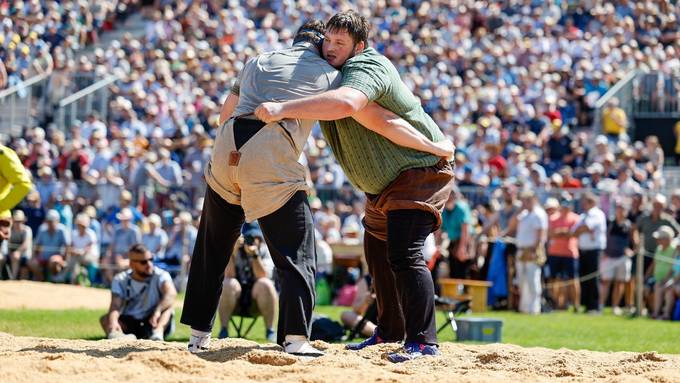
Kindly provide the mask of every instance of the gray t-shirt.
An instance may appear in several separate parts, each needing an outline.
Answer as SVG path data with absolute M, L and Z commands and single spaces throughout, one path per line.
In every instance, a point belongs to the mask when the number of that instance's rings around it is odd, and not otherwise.
M 169 273 L 155 266 L 152 276 L 144 281 L 138 281 L 132 278 L 132 271 L 130 270 L 119 273 L 113 278 L 111 289 L 112 294 L 118 296 L 123 300 L 124 304 L 122 315 L 129 315 L 139 320 L 143 320 L 147 318 L 152 314 L 162 297 L 162 292 L 161 287 L 164 283 L 168 282 L 172 283 L 172 279 Z
M 234 116 L 238 116 L 251 113 L 262 103 L 275 101 L 282 102 L 318 94 L 328 90 L 337 88 L 340 84 L 341 78 L 338 72 L 320 56 L 316 47 L 312 43 L 301 42 L 290 48 L 262 54 L 249 60 L 242 70 L 236 84 L 231 91 L 239 96 L 239 102 L 233 114 Z
M 228 203 L 241 205 L 249 222 L 272 213 L 281 207 L 298 191 L 307 189 L 304 166 L 298 162 L 315 121 L 311 120 L 285 120 L 279 123 L 273 123 L 262 129 L 239 149 L 240 159 L 237 166 L 229 166 L 229 156 L 236 149 L 232 131 L 234 120 L 231 119 L 217 129 L 212 155 L 205 171 L 206 183 Z M 339 87 L 340 73 L 321 58 L 316 47 L 308 43 L 299 43 L 288 49 L 263 54 L 248 61 L 241 72 L 238 83 L 231 92 L 239 95 L 239 102 L 232 116 L 250 115 L 262 102 L 292 100 L 318 94 Z

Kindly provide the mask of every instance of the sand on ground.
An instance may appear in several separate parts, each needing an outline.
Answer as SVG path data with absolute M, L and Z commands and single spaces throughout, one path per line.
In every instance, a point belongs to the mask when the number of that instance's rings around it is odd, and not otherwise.
M 342 345 L 313 342 L 327 354 L 317 359 L 302 359 L 283 353 L 279 346 L 235 339 L 213 341 L 211 349 L 197 355 L 189 354 L 184 343 L 119 340 L 91 341 L 20 337 L 0 332 L 0 382 L 66 382 L 70 383 L 91 382 L 263 382 L 497 382 L 593 382 L 680 382 L 680 355 L 664 355 L 653 352 L 641 353 L 622 352 L 610 353 L 562 349 L 528 348 L 505 344 L 475 345 L 445 343 L 441 345 L 442 357 L 424 358 L 400 364 L 392 364 L 385 359 L 388 352 L 398 349 L 398 345 L 380 345 L 357 352 L 345 351 Z M 24 282 L 0 282 L 0 308 L 39 308 L 48 309 L 81 308 L 107 308 L 110 293 L 105 290 L 55 284 Z
M 345 351 L 341 345 L 333 345 L 316 341 L 315 345 L 327 353 L 318 359 L 304 360 L 281 352 L 278 345 L 260 345 L 251 341 L 235 339 L 214 341 L 210 350 L 197 355 L 190 354 L 182 343 L 118 340 L 87 341 L 18 337 L 0 333 L 0 362 L 3 382 L 117 382 L 278 382 L 539 382 L 603 381 L 644 382 L 680 382 L 680 357 L 651 353 L 611 353 L 533 348 L 499 344 L 487 345 L 466 345 L 447 343 L 442 344 L 442 356 L 437 358 L 424 358 L 400 364 L 393 364 L 384 359 L 386 353 L 398 347 L 393 345 L 382 345 L 355 352 Z
M 81 286 L 27 281 L 0 281 L 0 309 L 47 309 L 54 310 L 77 309 L 108 309 L 111 299 L 110 291 L 105 289 L 90 288 Z

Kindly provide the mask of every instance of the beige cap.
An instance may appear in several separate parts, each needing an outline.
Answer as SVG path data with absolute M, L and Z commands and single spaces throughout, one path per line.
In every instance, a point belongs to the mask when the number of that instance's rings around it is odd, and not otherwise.
M 12 219 L 15 222 L 25 222 L 26 218 L 24 212 L 21 210 L 15 210 L 13 214 Z
M 89 227 L 90 223 L 90 217 L 85 213 L 81 213 L 76 216 L 75 223 L 77 225 L 81 225 L 85 227 Z
M 675 233 L 672 228 L 666 225 L 662 225 L 658 230 L 653 233 L 653 237 L 656 239 L 672 239 L 675 235 Z
M 117 215 L 116 213 L 116 218 L 121 221 L 128 221 L 132 220 L 133 216 L 133 215 L 130 209 L 128 208 L 123 208 Z

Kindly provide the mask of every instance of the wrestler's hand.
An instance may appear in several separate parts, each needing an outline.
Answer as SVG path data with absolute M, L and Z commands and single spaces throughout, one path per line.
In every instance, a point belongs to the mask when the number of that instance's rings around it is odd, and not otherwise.
M 257 118 L 262 121 L 266 123 L 270 123 L 276 121 L 282 120 L 281 112 L 282 114 L 282 107 L 280 103 L 270 102 L 266 102 L 258 106 L 254 113 Z
M 449 161 L 453 160 L 455 152 L 455 146 L 451 140 L 445 138 L 445 140 L 435 143 L 435 145 L 437 148 L 437 153 L 432 153 Z

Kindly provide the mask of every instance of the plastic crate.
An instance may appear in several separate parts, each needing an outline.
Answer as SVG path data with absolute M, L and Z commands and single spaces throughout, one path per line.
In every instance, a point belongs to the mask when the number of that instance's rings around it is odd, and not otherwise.
M 501 336 L 503 320 L 484 318 L 456 318 L 456 321 L 458 328 L 456 333 L 458 341 L 472 341 L 492 343 L 501 342 L 502 336 Z

